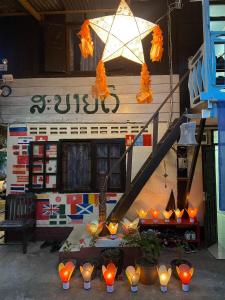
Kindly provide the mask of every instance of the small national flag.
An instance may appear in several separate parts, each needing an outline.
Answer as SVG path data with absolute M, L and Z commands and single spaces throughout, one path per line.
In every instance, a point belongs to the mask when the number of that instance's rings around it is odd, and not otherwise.
M 67 200 L 67 204 L 75 204 L 73 205 L 77 204 L 81 204 L 83 201 L 83 199 L 82 194 L 69 194 L 66 196 Z
M 143 146 L 143 136 L 141 136 L 143 135 L 139 136 L 135 142 L 134 146 Z
M 44 206 L 49 204 L 49 199 L 44 199 L 40 200 L 37 200 L 36 211 L 36 219 L 39 220 L 49 220 L 49 216 L 48 214 L 44 214 L 43 206 L 44 208 Z
M 65 214 L 61 215 L 63 214 L 60 214 L 56 215 L 50 215 L 49 218 L 49 225 L 63 225 L 67 224 L 67 218 Z
M 15 137 L 22 136 L 27 136 L 27 128 L 26 126 L 22 126 L 18 127 L 10 126 L 9 129 L 9 135 L 12 136 L 17 136 Z
M 39 135 L 35 136 L 35 141 L 48 141 L 48 136 L 46 135 Z
M 51 157 L 49 158 L 53 157 L 53 158 L 57 156 L 57 145 L 53 144 L 50 144 L 46 146 L 46 157 Z
M 152 144 L 152 139 L 151 134 L 143 134 L 143 146 L 151 146 Z
M 27 155 L 18 155 L 17 160 L 17 164 L 28 164 L 29 162 L 29 156 Z
M 12 148 L 12 150 L 19 150 L 20 146 L 18 145 L 13 145 Z
M 62 214 L 60 215 L 65 214 L 65 205 L 63 204 L 58 205 L 54 204 L 47 204 L 43 206 L 43 214 L 46 214 L 50 216 L 51 214 L 51 216 L 60 214 Z
M 37 194 L 36 196 L 38 200 L 41 200 L 47 202 L 49 201 L 49 195 L 47 194 Z
M 125 140 L 126 146 L 129 146 L 133 143 L 135 136 L 130 134 L 131 135 L 127 135 L 125 136 Z
M 97 205 L 99 201 L 99 194 L 88 194 L 88 203 L 91 204 Z
M 109 204 L 116 204 L 117 202 L 117 193 L 107 193 L 106 196 L 106 203 Z
M 12 173 L 16 175 L 22 174 L 25 175 L 27 171 L 27 169 L 26 165 L 13 165 L 12 169 Z
M 32 140 L 33 142 L 33 138 L 31 137 L 18 137 L 18 144 L 29 144 Z
M 17 176 L 17 182 L 20 183 L 28 183 L 29 179 L 28 176 Z
M 93 213 L 93 205 L 84 203 L 83 204 L 79 204 L 75 205 L 77 206 L 77 214 L 80 215 L 84 215 Z
M 11 193 L 13 194 L 17 194 L 24 193 L 25 191 L 25 185 L 21 184 L 11 184 L 10 189 Z
M 72 221 L 68 223 L 72 224 L 83 224 L 83 215 L 68 215 L 68 216 L 71 220 Z

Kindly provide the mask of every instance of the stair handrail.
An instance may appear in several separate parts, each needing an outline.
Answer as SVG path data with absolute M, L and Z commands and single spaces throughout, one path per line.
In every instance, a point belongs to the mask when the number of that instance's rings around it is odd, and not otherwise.
M 112 172 L 121 162 L 131 150 L 137 140 L 149 125 L 158 115 L 160 111 L 171 97 L 178 88 L 188 76 L 190 71 L 189 68 L 184 74 L 179 81 L 175 86 L 170 92 L 163 102 L 162 102 L 158 108 L 148 121 L 146 123 L 140 131 L 136 136 L 132 142 L 127 148 L 121 156 L 116 162 L 109 170 L 105 177 L 104 183 L 102 189 L 105 193 L 106 192 L 107 184 L 108 180 L 112 173 Z

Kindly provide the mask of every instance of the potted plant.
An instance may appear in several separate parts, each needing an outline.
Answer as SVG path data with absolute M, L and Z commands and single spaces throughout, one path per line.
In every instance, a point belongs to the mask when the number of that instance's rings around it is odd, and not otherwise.
M 185 242 L 181 240 L 177 240 L 176 242 L 176 246 L 177 258 L 172 260 L 170 264 L 171 264 L 173 276 L 177 279 L 179 279 L 179 277 L 177 273 L 177 268 L 175 267 L 179 267 L 181 264 L 185 264 L 188 265 L 191 269 L 192 265 L 188 260 L 187 260 L 183 258 L 183 254 L 185 243 Z M 186 244 L 188 244 L 187 241 Z
M 158 277 L 157 270 L 158 259 L 160 254 L 161 246 L 161 242 L 156 233 L 151 230 L 139 232 L 125 236 L 124 239 L 123 246 L 136 247 L 140 247 L 142 254 L 142 256 L 136 260 L 135 264 L 140 270 L 140 282 L 144 284 L 154 284 Z
M 112 262 L 113 263 L 114 263 L 117 268 L 117 276 L 121 274 L 123 267 L 124 253 L 122 249 L 116 248 L 109 248 L 102 250 L 100 256 L 101 265 L 105 265 L 105 266 Z

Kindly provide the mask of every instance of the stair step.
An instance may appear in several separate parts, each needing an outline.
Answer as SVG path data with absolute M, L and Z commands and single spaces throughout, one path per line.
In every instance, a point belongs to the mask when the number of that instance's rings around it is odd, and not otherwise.
M 122 196 L 120 200 L 114 208 L 110 215 L 109 214 L 108 220 L 110 220 L 112 216 L 119 221 L 121 219 L 130 207 L 135 199 L 142 189 L 147 181 L 152 175 L 169 150 L 173 145 L 175 141 L 179 138 L 180 132 L 180 126 L 185 120 L 184 116 L 181 116 L 180 119 L 175 120 L 167 130 L 164 135 L 161 139 L 157 144 L 157 151 L 153 154 L 148 157 L 143 165 L 132 181 L 129 190 Z

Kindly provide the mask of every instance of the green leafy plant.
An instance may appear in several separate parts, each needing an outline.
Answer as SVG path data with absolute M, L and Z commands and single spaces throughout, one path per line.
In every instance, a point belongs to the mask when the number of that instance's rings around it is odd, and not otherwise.
M 143 264 L 147 264 L 151 265 L 156 263 L 160 255 L 161 249 L 161 242 L 156 233 L 152 231 L 148 230 L 149 231 L 138 232 L 125 236 L 122 244 L 123 246 L 134 247 L 138 247 L 141 249 L 142 255 L 141 261 Z
M 64 244 L 63 249 L 64 252 L 71 252 L 72 248 L 72 243 L 67 240 L 66 241 Z

